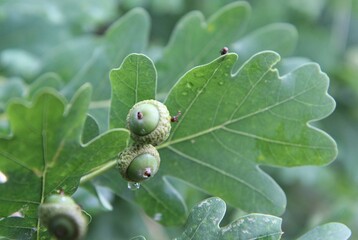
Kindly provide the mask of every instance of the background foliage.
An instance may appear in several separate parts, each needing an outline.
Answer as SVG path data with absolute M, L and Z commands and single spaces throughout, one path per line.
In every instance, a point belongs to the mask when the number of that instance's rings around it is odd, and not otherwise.
M 223 45 L 239 55 L 238 66 L 258 51 L 268 49 L 277 51 L 284 60 L 279 67 L 281 74 L 290 71 L 294 65 L 311 60 L 319 63 L 323 71 L 327 73 L 331 80 L 330 93 L 337 102 L 336 111 L 326 119 L 315 124 L 330 134 L 337 142 L 339 153 L 337 160 L 327 167 L 263 168 L 282 186 L 287 198 L 287 207 L 283 217 L 282 226 L 284 240 L 296 238 L 316 226 L 331 221 L 343 222 L 352 230 L 352 240 L 357 235 L 358 223 L 358 187 L 357 169 L 358 115 L 357 107 L 358 93 L 358 31 L 355 27 L 358 23 L 358 2 L 351 0 L 330 0 L 306 1 L 291 0 L 249 1 L 251 6 L 241 13 L 242 18 L 230 21 L 219 14 L 225 5 L 234 1 L 137 0 L 73 1 L 45 1 L 39 0 L 25 1 L 3 0 L 0 9 L 0 108 L 1 116 L 0 134 L 6 136 L 10 131 L 4 112 L 10 99 L 17 97 L 31 99 L 38 89 L 48 86 L 58 90 L 70 101 L 79 87 L 86 82 L 93 84 L 93 93 L 89 108 L 90 114 L 94 116 L 99 126 L 98 132 L 88 132 L 88 140 L 108 129 L 109 99 L 110 94 L 109 69 L 117 68 L 128 54 L 134 52 L 145 53 L 153 59 L 158 71 L 158 99 L 165 100 L 168 91 L 177 79 L 192 67 L 210 62 L 218 56 L 218 51 Z M 89 233 L 89 240 L 105 235 L 107 239 L 127 239 L 141 234 L 150 239 L 165 239 L 169 236 L 178 236 L 183 230 L 175 227 L 163 227 L 145 215 L 142 209 L 123 200 L 141 199 L 140 193 L 123 195 L 121 190 L 126 188 L 124 181 L 118 185 L 116 173 L 110 172 L 92 182 L 88 182 L 76 192 L 75 197 L 94 216 Z M 167 178 L 165 189 L 175 186 L 184 198 L 187 208 L 175 197 L 172 202 L 173 208 L 185 213 L 207 195 L 174 179 Z M 227 215 L 221 224 L 229 223 L 244 213 L 229 206 Z M 183 54 L 183 42 L 190 40 L 181 63 L 176 56 Z M 125 217 L 128 223 L 125 227 L 117 221 L 118 216 Z M 186 29 L 196 34 L 186 35 Z M 122 197 L 114 195 L 108 186 Z M 203 24 L 214 27 L 206 30 Z M 159 222 L 160 216 L 151 215 Z M 226 13 L 235 15 L 235 9 Z M 201 46 L 208 51 L 200 52 Z M 201 12 L 189 12 L 196 9 Z M 205 39 L 214 39 L 211 43 Z M 182 223 L 185 218 L 178 218 Z

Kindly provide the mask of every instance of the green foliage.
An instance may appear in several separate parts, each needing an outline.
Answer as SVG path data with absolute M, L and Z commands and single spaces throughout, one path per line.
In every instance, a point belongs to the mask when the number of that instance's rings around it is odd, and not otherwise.
M 157 239 L 180 238 L 211 239 L 235 229 L 236 235 L 247 233 L 234 223 L 248 217 L 262 223 L 262 217 L 281 220 L 265 214 L 283 215 L 282 226 L 276 225 L 277 240 L 284 231 L 283 239 L 294 239 L 308 229 L 315 228 L 299 239 L 347 239 L 351 233 L 343 224 L 332 223 L 313 228 L 325 222 L 343 221 L 355 232 L 358 227 L 356 160 L 357 123 L 357 30 L 352 27 L 358 18 L 356 1 L 297 1 L 293 0 L 249 1 L 213 0 L 209 2 L 174 0 L 99 1 L 90 0 L 45 2 L 41 0 L 26 2 L 5 0 L 0 3 L 0 171 L 0 236 L 12 239 L 33 239 L 47 236 L 39 227 L 37 208 L 46 196 L 61 189 L 78 200 L 93 216 L 88 239 L 109 238 L 127 239 L 140 235 L 137 239 Z M 137 191 L 130 191 L 118 172 L 115 157 L 126 147 L 129 136 L 125 121 L 129 109 L 137 102 L 146 99 L 156 99 L 165 103 L 173 116 L 181 111 L 178 123 L 172 123 L 172 132 L 168 140 L 158 147 L 162 161 L 158 174 Z M 323 166 L 333 161 L 338 153 L 336 143 L 324 131 L 330 133 L 337 142 L 340 152 L 334 165 L 324 168 L 287 168 L 310 165 Z M 321 68 L 329 75 L 332 83 L 330 91 L 337 101 L 337 110 L 329 118 L 336 104 L 328 93 L 328 78 Z M 196 206 L 197 202 L 211 196 L 220 197 L 230 205 L 224 220 L 225 203 L 217 198 L 211 198 Z M 254 226 L 251 234 L 270 232 L 264 225 Z M 219 52 L 224 47 L 229 47 L 229 53 L 221 57 Z M 217 218 L 214 222 L 208 218 L 200 219 L 203 213 Z M 185 229 L 162 227 L 183 225 L 186 220 Z M 127 226 L 117 219 L 130 219 Z M 259 239 L 272 239 L 268 236 L 253 236 Z M 194 206 L 188 220 L 188 210 Z M 99 215 L 107 210 L 105 217 Z M 320 64 L 311 63 L 311 58 Z

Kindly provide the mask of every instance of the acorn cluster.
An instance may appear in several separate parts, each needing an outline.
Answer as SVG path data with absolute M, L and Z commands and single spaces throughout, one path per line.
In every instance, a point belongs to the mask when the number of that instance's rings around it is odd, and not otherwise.
M 130 131 L 134 143 L 118 155 L 118 163 L 121 175 L 128 181 L 138 183 L 149 179 L 157 173 L 160 163 L 160 157 L 158 152 L 155 147 L 165 141 L 169 136 L 171 128 L 171 118 L 167 107 L 163 104 L 155 100 L 145 100 L 135 104 L 130 110 L 127 116 L 127 127 Z

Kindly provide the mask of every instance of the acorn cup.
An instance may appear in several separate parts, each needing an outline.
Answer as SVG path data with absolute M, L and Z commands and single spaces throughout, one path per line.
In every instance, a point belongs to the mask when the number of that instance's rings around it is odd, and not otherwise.
M 137 183 L 145 181 L 153 177 L 157 172 L 159 168 L 160 164 L 160 157 L 158 152 L 155 147 L 150 144 L 134 144 L 123 151 L 119 154 L 118 163 L 120 172 L 123 178 L 129 181 L 129 182 L 133 182 Z
M 79 205 L 77 205 L 71 197 L 60 194 L 53 194 L 48 197 L 44 203 L 39 206 L 38 212 L 40 220 L 42 225 L 46 227 L 50 234 L 56 237 L 56 239 L 63 240 L 75 240 L 82 239 L 86 233 L 87 227 L 87 219 L 83 216 L 82 211 Z
M 135 104 L 130 110 L 127 116 L 127 126 L 131 133 L 132 139 L 137 143 L 147 144 L 151 144 L 155 146 L 166 140 L 169 136 L 171 128 L 171 119 L 170 114 L 166 106 L 160 102 L 155 100 L 145 100 Z

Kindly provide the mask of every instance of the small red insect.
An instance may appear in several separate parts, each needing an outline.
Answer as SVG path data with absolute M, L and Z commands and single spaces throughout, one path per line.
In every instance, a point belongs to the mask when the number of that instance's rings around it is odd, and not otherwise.
M 179 110 L 176 116 L 172 116 L 171 118 L 171 122 L 178 122 L 178 119 L 181 114 L 181 110 L 180 112 Z
M 223 55 L 227 54 L 229 50 L 228 47 L 225 47 L 220 50 L 220 54 Z

